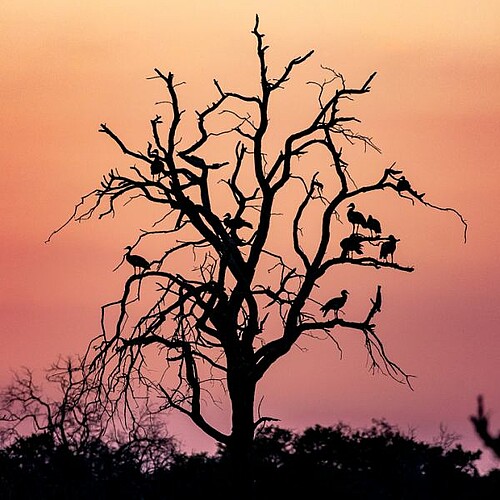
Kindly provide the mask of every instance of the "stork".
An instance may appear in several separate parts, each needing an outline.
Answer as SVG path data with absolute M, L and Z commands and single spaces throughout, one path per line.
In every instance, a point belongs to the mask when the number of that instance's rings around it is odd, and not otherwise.
M 125 258 L 129 264 L 133 266 L 134 270 L 134 274 L 137 274 L 137 270 L 140 269 L 144 270 L 149 270 L 151 266 L 149 262 L 143 257 L 135 254 L 131 254 L 132 246 L 126 246 L 125 249 L 126 251 Z
M 364 225 L 363 226 L 365 229 L 369 229 L 372 236 L 381 234 L 382 231 L 380 222 L 369 214 Z
M 322 195 L 322 190 L 323 192 L 324 187 L 323 183 L 315 179 L 314 179 L 312 183 L 312 185 L 316 187 L 318 191 L 319 194 Z
M 360 226 L 364 226 L 366 224 L 366 220 L 363 214 L 355 210 L 355 204 L 351 202 L 348 206 L 347 217 L 348 221 L 352 224 L 353 228 L 352 233 L 356 233 Z
M 387 241 L 384 241 L 381 245 L 379 257 L 387 262 L 389 257 L 392 264 L 393 261 L 393 255 L 396 249 L 397 243 L 401 240 L 396 239 L 394 235 L 389 235 Z
M 406 176 L 401 176 L 398 180 L 396 188 L 398 192 L 409 191 L 411 191 L 411 185 L 409 181 L 404 177 Z
M 347 290 L 342 290 L 340 296 L 332 298 L 325 303 L 320 309 L 325 317 L 329 311 L 334 311 L 335 318 L 338 318 L 338 313 L 340 309 L 344 306 L 347 300 L 347 297 L 349 293 Z
M 363 254 L 363 244 L 362 246 L 363 237 L 358 233 L 354 233 L 340 241 L 340 245 L 342 249 L 341 258 L 353 258 L 353 253 L 357 253 L 359 255 Z
M 230 213 L 226 213 L 223 220 L 224 224 L 230 229 L 236 231 L 234 230 L 240 229 L 244 227 L 253 228 L 253 227 L 251 223 L 245 220 L 240 216 L 235 216 L 237 217 L 232 218 Z
M 165 171 L 164 162 L 160 159 L 158 151 L 156 149 L 152 151 L 153 159 L 152 164 L 151 162 L 150 169 L 151 175 L 154 181 L 155 176 L 158 176 L 158 181 L 161 174 L 165 174 Z
M 420 194 L 414 190 L 411 186 L 410 182 L 403 176 L 401 176 L 398 180 L 398 182 L 396 186 L 396 189 L 401 196 L 406 197 L 400 193 L 402 193 L 406 191 L 408 192 L 417 198 L 418 198 L 421 202 L 425 194 L 424 192 Z

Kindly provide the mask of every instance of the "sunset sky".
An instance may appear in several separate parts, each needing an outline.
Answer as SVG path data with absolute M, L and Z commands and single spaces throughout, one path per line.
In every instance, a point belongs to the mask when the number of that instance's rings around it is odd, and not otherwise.
M 166 99 L 158 80 L 147 80 L 155 67 L 173 72 L 184 85 L 181 93 L 186 113 L 201 110 L 218 96 L 212 82 L 215 77 L 227 89 L 250 93 L 258 91 L 254 38 L 251 32 L 258 12 L 269 49 L 270 73 L 279 74 L 290 59 L 314 49 L 314 55 L 294 75 L 291 100 L 276 121 L 285 127 L 317 104 L 305 82 L 322 78 L 321 64 L 341 71 L 350 86 L 359 86 L 376 70 L 372 91 L 356 104 L 360 131 L 373 138 L 383 154 L 352 152 L 352 159 L 381 170 L 395 161 L 432 204 L 456 208 L 468 222 L 468 243 L 464 244 L 461 221 L 450 212 L 434 211 L 393 197 L 379 209 L 400 239 L 398 262 L 417 268 L 412 275 L 379 269 L 375 277 L 384 287 L 384 309 L 377 319 L 377 328 L 391 357 L 415 377 L 414 391 L 368 369 L 362 344 L 351 341 L 352 333 L 340 332 L 337 339 L 345 345 L 342 361 L 332 344 L 307 342 L 307 353 L 297 349 L 271 370 L 259 388 L 267 414 L 280 419 L 283 426 L 299 430 L 314 424 L 332 425 L 341 420 L 354 426 L 369 425 L 371 418 L 383 418 L 428 440 L 439 434 L 440 424 L 461 435 L 467 449 L 480 447 L 468 419 L 478 394 L 483 394 L 495 429 L 500 429 L 500 307 L 500 220 L 498 187 L 500 180 L 500 3 L 496 1 L 337 1 L 333 0 L 263 1 L 61 1 L 5 0 L 0 10 L 1 183 L 0 187 L 2 276 L 0 282 L 0 384 L 8 384 L 12 372 L 24 366 L 42 370 L 60 355 L 81 354 L 99 329 L 100 305 L 118 297 L 126 271 L 113 271 L 143 222 L 140 211 L 126 210 L 117 217 L 69 225 L 46 245 L 47 236 L 68 218 L 79 198 L 98 185 L 103 174 L 115 167 L 126 168 L 129 162 L 98 128 L 104 121 L 136 150 L 149 140 L 149 121 L 159 110 L 155 102 Z M 172 432 L 194 449 L 212 449 L 211 442 L 180 417 L 171 417 Z M 354 272 L 350 282 L 345 273 L 337 288 L 362 289 L 363 273 Z M 488 464 L 495 464 L 486 450 Z

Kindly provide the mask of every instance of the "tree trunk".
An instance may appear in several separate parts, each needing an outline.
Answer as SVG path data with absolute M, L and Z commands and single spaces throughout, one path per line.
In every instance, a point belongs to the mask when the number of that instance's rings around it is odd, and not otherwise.
M 229 485 L 230 499 L 250 500 L 254 498 L 253 493 L 254 478 L 253 461 L 254 417 L 253 413 L 256 384 L 240 365 L 231 376 L 228 372 L 228 387 L 232 405 L 232 427 L 230 439 L 226 449 L 226 457 L 229 476 Z

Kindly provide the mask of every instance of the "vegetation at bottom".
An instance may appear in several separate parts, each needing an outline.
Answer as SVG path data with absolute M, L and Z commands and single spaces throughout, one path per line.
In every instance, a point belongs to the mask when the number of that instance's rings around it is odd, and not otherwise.
M 412 432 L 404 432 L 382 419 L 363 429 L 354 429 L 342 423 L 327 427 L 318 425 L 296 432 L 273 425 L 263 429 L 256 438 L 254 450 L 254 496 L 260 499 L 272 499 L 307 495 L 311 498 L 352 499 L 463 499 L 496 498 L 500 491 L 500 469 L 493 469 L 487 474 L 479 474 L 476 464 L 482 452 L 464 450 L 453 435 L 445 433 L 431 443 L 418 440 Z M 104 437 L 89 440 L 82 446 L 61 443 L 49 431 L 4 441 L 0 451 L 0 498 L 7 500 L 22 499 L 119 499 L 124 500 L 224 498 L 225 484 L 228 480 L 228 470 L 223 446 L 214 454 L 200 453 L 186 454 L 172 436 L 159 437 L 154 440 L 111 441 Z

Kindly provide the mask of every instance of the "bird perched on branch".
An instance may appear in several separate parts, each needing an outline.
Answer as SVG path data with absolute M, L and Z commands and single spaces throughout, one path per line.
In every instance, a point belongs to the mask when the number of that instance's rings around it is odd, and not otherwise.
M 393 260 L 393 255 L 396 249 L 397 243 L 401 240 L 396 239 L 394 235 L 389 235 L 387 241 L 385 241 L 381 244 L 379 258 L 388 261 L 389 256 L 392 264 Z
M 347 297 L 349 293 L 347 290 L 342 290 L 340 296 L 332 298 L 323 305 L 320 310 L 325 317 L 329 311 L 333 311 L 335 315 L 335 318 L 338 318 L 338 314 L 340 309 L 344 306 L 347 300 Z
M 158 157 L 156 157 L 151 164 L 150 169 L 152 177 L 158 176 L 158 179 L 161 174 L 165 174 L 165 170 L 163 161 Z
M 156 153 L 154 157 L 153 161 L 150 166 L 150 171 L 153 178 L 154 180 L 155 176 L 158 176 L 158 180 L 160 176 L 160 175 L 165 174 L 165 168 L 164 163 L 159 157 L 157 150 L 155 150 Z
M 163 160 L 160 158 L 158 149 L 153 149 L 152 144 L 148 141 L 148 149 L 147 153 L 149 157 L 153 159 L 150 165 L 150 170 L 153 181 L 157 175 L 158 179 L 161 174 L 165 174 L 165 166 Z
M 400 195 L 404 197 L 401 193 L 408 192 L 414 196 L 422 201 L 423 197 L 424 197 L 425 193 L 420 193 L 422 194 L 417 193 L 411 186 L 410 182 L 404 177 L 406 176 L 401 176 L 398 180 L 396 187 L 397 190 Z
M 380 222 L 376 219 L 371 216 L 373 215 L 368 215 L 368 216 L 364 225 L 363 224 L 363 228 L 370 230 L 370 232 L 372 236 L 381 234 L 382 231 Z
M 364 227 L 366 220 L 364 216 L 361 212 L 355 211 L 355 204 L 351 202 L 348 206 L 347 217 L 348 221 L 352 224 L 353 228 L 352 233 L 356 233 L 359 229 L 359 225 L 360 226 Z
M 322 190 L 323 192 L 324 187 L 323 183 L 315 179 L 314 179 L 312 183 L 312 185 L 316 187 L 318 191 L 319 194 L 322 195 Z
M 345 238 L 340 241 L 340 245 L 342 249 L 341 258 L 352 258 L 354 253 L 359 255 L 363 254 L 363 244 L 362 246 L 363 237 L 358 233 L 354 233 L 349 236 Z
M 224 221 L 225 226 L 232 230 L 235 230 L 240 229 L 244 227 L 253 228 L 252 224 L 249 222 L 245 220 L 240 216 L 235 216 L 237 217 L 232 218 L 230 213 L 226 213 L 224 216 L 223 223 Z
M 398 192 L 409 191 L 411 190 L 411 185 L 409 181 L 404 177 L 406 176 L 401 176 L 398 180 L 396 187 L 396 190 L 397 188 Z
M 125 258 L 129 264 L 133 266 L 134 270 L 134 274 L 137 274 L 137 269 L 149 270 L 151 266 L 149 262 L 143 257 L 135 254 L 131 254 L 132 246 L 128 246 L 124 248 L 126 251 Z

